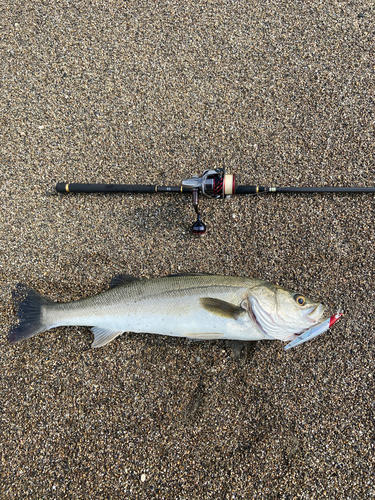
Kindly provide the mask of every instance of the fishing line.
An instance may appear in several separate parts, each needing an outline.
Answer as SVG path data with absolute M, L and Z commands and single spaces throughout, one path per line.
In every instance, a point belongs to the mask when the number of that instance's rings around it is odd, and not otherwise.
M 340 272 L 341 256 L 341 231 L 340 226 L 337 220 L 334 220 L 334 223 L 338 224 L 335 241 L 336 239 L 336 250 L 338 255 L 337 266 L 336 274 L 335 295 L 335 302 L 337 305 L 337 313 L 338 313 L 342 312 L 341 305 L 340 303 L 339 305 L 339 300 L 338 285 Z

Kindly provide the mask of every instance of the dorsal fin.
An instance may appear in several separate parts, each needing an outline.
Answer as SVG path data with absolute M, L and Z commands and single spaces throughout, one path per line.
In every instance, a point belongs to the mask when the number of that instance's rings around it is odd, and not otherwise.
M 141 280 L 143 278 L 139 278 L 128 275 L 124 275 L 120 275 L 114 276 L 111 280 L 109 284 L 109 288 L 112 288 L 132 283 L 132 282 Z
M 171 274 L 164 276 L 166 277 L 170 277 L 187 276 L 212 276 L 212 274 L 210 273 L 189 272 L 188 272 L 183 272 L 181 273 Z

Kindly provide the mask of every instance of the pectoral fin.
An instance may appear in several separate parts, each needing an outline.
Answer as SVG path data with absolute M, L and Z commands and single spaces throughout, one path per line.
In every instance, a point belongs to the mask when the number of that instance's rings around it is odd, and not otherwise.
M 121 331 L 114 331 L 105 329 L 98 327 L 94 327 L 91 329 L 94 334 L 94 341 L 91 347 L 94 348 L 102 347 L 114 339 L 121 334 L 125 332 Z
M 219 316 L 237 320 L 240 315 L 246 311 L 241 307 L 219 299 L 209 297 L 205 297 L 200 299 L 200 303 L 203 308 L 211 313 Z

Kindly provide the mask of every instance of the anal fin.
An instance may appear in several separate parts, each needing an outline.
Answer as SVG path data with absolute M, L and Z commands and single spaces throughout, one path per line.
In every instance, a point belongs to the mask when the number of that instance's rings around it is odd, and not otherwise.
M 123 333 L 125 332 L 121 331 L 118 331 L 110 330 L 98 327 L 94 327 L 91 329 L 94 334 L 94 342 L 93 342 L 91 347 L 93 348 L 97 348 L 101 347 L 105 345 L 116 338 L 118 336 Z

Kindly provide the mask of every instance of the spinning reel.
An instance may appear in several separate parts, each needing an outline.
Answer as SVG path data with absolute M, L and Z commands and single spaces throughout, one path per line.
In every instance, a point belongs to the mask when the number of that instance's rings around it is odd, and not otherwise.
M 182 181 L 182 186 L 192 191 L 192 203 L 197 215 L 197 221 L 192 227 L 193 234 L 202 235 L 206 233 L 206 227 L 202 220 L 198 205 L 199 192 L 200 193 L 207 197 L 217 199 L 221 198 L 222 199 L 229 197 L 235 193 L 235 174 L 225 174 L 225 169 L 217 169 L 215 170 L 205 170 L 201 177 L 195 176 L 189 179 Z

